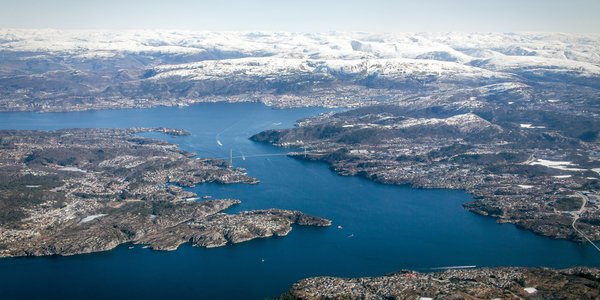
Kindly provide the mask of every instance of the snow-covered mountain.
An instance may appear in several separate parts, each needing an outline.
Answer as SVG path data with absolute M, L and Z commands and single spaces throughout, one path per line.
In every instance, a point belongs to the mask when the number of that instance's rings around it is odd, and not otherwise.
M 94 101 L 104 102 L 100 107 L 123 106 L 139 106 L 141 101 L 147 105 L 187 103 L 197 101 L 259 99 L 266 103 L 284 106 L 321 105 L 352 106 L 384 99 L 397 101 L 417 96 L 430 96 L 433 91 L 462 91 L 467 98 L 492 93 L 530 94 L 531 85 L 546 81 L 577 85 L 595 89 L 600 88 L 600 35 L 471 33 L 337 33 L 235 32 L 146 31 L 77 31 L 0 29 L 0 88 L 0 107 L 5 110 L 43 109 L 52 110 L 55 105 L 80 105 L 69 109 L 88 109 Z
M 432 75 L 439 78 L 452 76 L 456 80 L 467 79 L 468 77 L 486 79 L 492 78 L 501 79 L 509 79 L 510 75 L 502 73 L 483 69 L 467 65 L 443 61 L 408 59 L 403 58 L 391 59 L 307 59 L 267 57 L 214 60 L 208 60 L 188 64 L 162 65 L 155 68 L 156 74 L 151 77 L 156 80 L 172 77 L 179 77 L 190 80 L 206 80 L 217 77 L 224 78 L 249 76 L 274 77 L 297 76 L 307 75 L 328 77 L 345 76 L 352 76 L 362 78 L 374 75 L 391 79 L 402 79 L 409 76 Z
M 313 33 L 309 34 L 278 32 L 269 33 L 166 31 L 81 31 L 0 29 L 0 44 L 3 50 L 27 52 L 44 52 L 77 55 L 82 57 L 119 56 L 128 53 L 196 54 L 218 52 L 247 57 L 270 56 L 285 58 L 324 59 L 410 58 L 417 59 L 421 58 L 466 63 L 474 59 L 503 58 L 510 61 L 514 57 L 530 56 L 555 59 L 567 62 L 576 62 L 600 64 L 599 35 L 552 34 L 452 33 L 405 33 L 383 34 L 359 33 Z

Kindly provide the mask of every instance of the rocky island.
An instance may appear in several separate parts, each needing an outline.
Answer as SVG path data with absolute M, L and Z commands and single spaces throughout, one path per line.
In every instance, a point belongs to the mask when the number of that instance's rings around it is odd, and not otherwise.
M 304 279 L 294 284 L 291 290 L 279 299 L 596 299 L 600 298 L 600 270 L 591 268 L 575 268 L 559 270 L 540 268 L 483 268 L 481 269 L 452 269 L 440 272 L 428 273 L 422 273 L 411 271 L 403 271 L 379 277 L 351 278 L 320 277 Z
M 329 226 L 331 221 L 298 212 L 274 209 L 241 212 L 237 214 L 228 214 L 223 211 L 241 202 L 233 199 L 214 200 L 198 202 L 196 194 L 186 191 L 181 187 L 207 182 L 255 184 L 257 180 L 245 174 L 242 170 L 230 167 L 223 160 L 195 158 L 193 153 L 182 151 L 173 144 L 134 135 L 143 132 L 153 131 L 179 136 L 189 134 L 185 131 L 165 128 L 134 128 L 130 129 L 70 129 L 54 131 L 0 131 L 0 257 L 54 255 L 70 255 L 108 250 L 127 242 L 147 245 L 155 250 L 174 250 L 181 244 L 189 242 L 196 246 L 216 247 L 263 237 L 288 235 L 292 225 Z

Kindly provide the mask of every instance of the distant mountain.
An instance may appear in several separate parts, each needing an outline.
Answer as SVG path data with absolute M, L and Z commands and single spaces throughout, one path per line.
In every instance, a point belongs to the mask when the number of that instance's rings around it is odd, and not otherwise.
M 323 33 L 319 34 L 162 31 L 93 31 L 15 30 L 0 30 L 0 110 L 76 110 L 186 104 L 203 101 L 258 101 L 281 107 L 319 105 L 326 106 L 360 106 L 385 102 L 396 103 L 423 96 L 446 100 L 452 95 L 463 95 L 462 107 L 477 105 L 476 96 L 505 98 L 506 93 L 544 98 L 564 95 L 566 86 L 594 94 L 600 87 L 600 38 L 592 35 L 542 34 L 401 33 L 397 34 L 345 33 Z

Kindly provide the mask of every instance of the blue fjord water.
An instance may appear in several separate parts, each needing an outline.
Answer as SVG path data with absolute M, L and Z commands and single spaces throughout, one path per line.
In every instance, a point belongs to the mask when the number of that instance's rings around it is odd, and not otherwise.
M 161 108 L 60 113 L 0 113 L 0 129 L 34 129 L 47 130 L 82 127 L 131 127 L 136 126 L 185 128 L 193 134 L 185 137 L 169 137 L 159 134 L 146 135 L 176 143 L 186 150 L 195 152 L 204 157 L 228 157 L 231 148 L 235 157 L 234 164 L 247 169 L 249 174 L 262 180 L 258 185 L 232 185 L 204 184 L 191 189 L 200 195 L 239 198 L 242 204 L 227 211 L 232 213 L 242 210 L 272 208 L 295 209 L 334 220 L 330 228 L 310 228 L 296 226 L 288 236 L 264 239 L 213 249 L 196 248 L 186 245 L 174 252 L 158 252 L 136 246 L 133 250 L 126 245 L 108 252 L 68 257 L 13 258 L 0 260 L 0 299 L 34 298 L 59 299 L 256 299 L 277 295 L 287 290 L 292 283 L 302 278 L 321 275 L 344 276 L 364 276 L 379 275 L 404 269 L 427 271 L 437 267 L 466 265 L 487 266 L 533 266 L 566 267 L 577 265 L 600 266 L 600 256 L 591 246 L 541 237 L 507 224 L 497 224 L 493 219 L 472 214 L 464 210 L 460 204 L 471 200 L 470 195 L 458 190 L 426 190 L 378 184 L 359 177 L 345 177 L 334 174 L 325 164 L 301 161 L 285 156 L 286 150 L 247 140 L 251 135 L 265 129 L 292 127 L 297 119 L 329 111 L 321 108 L 275 110 L 256 103 L 239 104 L 199 104 L 184 108 Z

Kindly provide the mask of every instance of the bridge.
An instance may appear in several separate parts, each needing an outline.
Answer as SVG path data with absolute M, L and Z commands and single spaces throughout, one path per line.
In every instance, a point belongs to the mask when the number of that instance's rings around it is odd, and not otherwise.
M 577 193 L 582 199 L 582 204 L 579 210 L 572 212 L 573 217 L 572 228 L 581 236 L 591 244 L 592 244 L 595 249 L 600 252 L 600 247 L 599 247 L 581 231 L 575 226 L 575 225 L 577 221 L 584 212 L 585 211 L 585 207 L 588 201 L 588 197 L 582 193 L 581 192 Z

